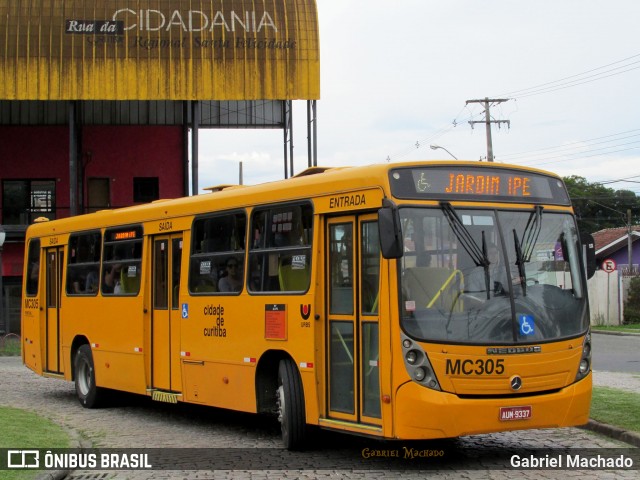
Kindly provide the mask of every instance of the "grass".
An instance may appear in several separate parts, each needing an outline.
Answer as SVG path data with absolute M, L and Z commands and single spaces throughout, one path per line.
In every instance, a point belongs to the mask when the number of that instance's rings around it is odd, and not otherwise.
M 619 427 L 629 431 L 640 433 L 640 394 L 629 392 L 623 390 L 606 387 L 594 387 L 593 389 L 590 418 L 600 422 Z
M 619 325 L 595 325 L 590 328 L 594 331 L 607 331 L 625 333 L 625 332 L 629 333 L 640 333 L 640 323 L 631 323 L 633 324 Z
M 19 336 L 12 334 L 8 334 L 10 335 L 0 336 L 0 356 L 20 356 L 21 352 L 21 340 Z
M 6 407 L 0 407 L 0 426 L 2 433 L 0 437 L 0 448 L 9 448 L 13 449 L 30 448 L 68 448 L 70 444 L 69 434 L 58 425 L 49 420 L 34 413 L 18 409 Z M 5 470 L 2 474 L 2 480 L 24 480 L 33 479 L 43 471 Z

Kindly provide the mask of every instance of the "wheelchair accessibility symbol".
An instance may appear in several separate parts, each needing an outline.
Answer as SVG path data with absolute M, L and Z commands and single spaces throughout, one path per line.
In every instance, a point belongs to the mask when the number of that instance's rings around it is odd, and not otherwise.
M 521 336 L 529 336 L 535 334 L 535 326 L 533 316 L 524 314 L 520 314 L 518 317 L 519 323 L 519 332 Z

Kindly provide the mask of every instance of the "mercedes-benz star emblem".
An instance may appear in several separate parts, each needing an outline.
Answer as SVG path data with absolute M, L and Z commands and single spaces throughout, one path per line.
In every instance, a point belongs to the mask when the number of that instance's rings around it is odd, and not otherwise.
M 522 381 L 521 377 L 517 376 L 513 376 L 510 380 L 511 389 L 515 391 L 518 391 L 522 386 Z

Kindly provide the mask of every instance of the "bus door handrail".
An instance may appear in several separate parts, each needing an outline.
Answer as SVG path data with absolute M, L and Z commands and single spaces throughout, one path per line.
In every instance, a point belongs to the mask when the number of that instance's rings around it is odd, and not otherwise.
M 352 355 L 342 335 L 338 329 L 334 326 L 335 332 L 336 332 L 340 342 L 345 350 L 350 360 L 351 364 L 353 364 L 354 360 Z

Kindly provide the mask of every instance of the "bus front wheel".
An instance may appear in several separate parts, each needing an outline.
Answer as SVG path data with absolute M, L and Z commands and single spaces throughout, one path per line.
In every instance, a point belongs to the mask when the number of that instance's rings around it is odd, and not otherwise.
M 83 345 L 78 348 L 74 361 L 75 371 L 75 387 L 77 396 L 82 406 L 86 408 L 94 408 L 98 406 L 100 398 L 100 393 L 101 389 L 96 386 L 94 365 L 90 345 Z
M 281 426 L 282 438 L 285 447 L 290 450 L 298 450 L 303 448 L 306 434 L 306 422 L 304 394 L 300 377 L 295 364 L 290 359 L 280 360 L 278 374 L 277 404 L 278 420 Z

